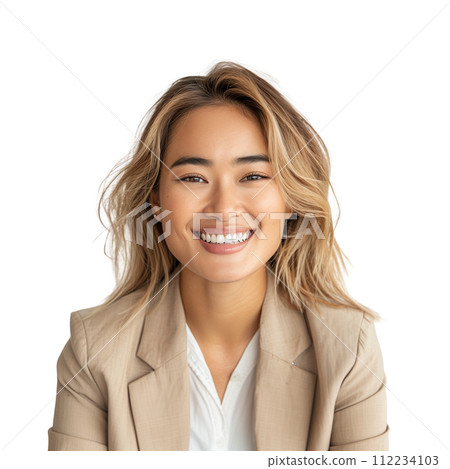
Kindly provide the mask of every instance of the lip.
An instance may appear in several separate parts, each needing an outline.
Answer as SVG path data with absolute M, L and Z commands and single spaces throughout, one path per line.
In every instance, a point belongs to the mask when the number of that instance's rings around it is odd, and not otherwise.
M 245 248 L 253 237 L 255 231 L 248 228 L 243 232 L 250 230 L 251 234 L 248 239 L 243 242 L 238 243 L 234 244 L 213 244 L 202 240 L 201 237 L 195 238 L 193 239 L 197 239 L 205 250 L 211 253 L 216 254 L 230 254 L 238 252 Z M 219 231 L 219 233 L 223 233 L 228 234 L 228 233 L 241 232 L 239 231 L 230 231 L 232 232 Z

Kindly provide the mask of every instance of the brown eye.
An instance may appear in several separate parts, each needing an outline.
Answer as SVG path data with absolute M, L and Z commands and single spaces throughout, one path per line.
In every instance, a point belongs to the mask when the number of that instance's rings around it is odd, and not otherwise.
M 197 182 L 198 181 L 193 181 L 193 179 L 200 179 L 205 180 L 199 175 L 189 175 L 182 178 L 178 178 L 179 181 L 193 182 Z
M 248 178 L 252 178 L 254 176 L 258 178 L 253 179 L 249 179 L 249 181 L 257 181 L 263 179 L 267 179 L 268 177 L 264 175 L 257 173 L 252 173 L 242 178 L 244 179 Z

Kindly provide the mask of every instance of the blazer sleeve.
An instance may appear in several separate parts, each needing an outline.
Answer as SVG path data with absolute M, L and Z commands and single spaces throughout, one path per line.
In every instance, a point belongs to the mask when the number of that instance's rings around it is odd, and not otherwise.
M 387 424 L 386 381 L 381 350 L 377 338 L 373 321 L 364 314 L 361 325 L 356 356 L 353 366 L 343 381 L 336 401 L 330 446 L 329 451 L 371 451 L 388 450 L 388 442 L 389 428 Z
M 107 450 L 107 406 L 100 390 L 89 368 L 87 352 L 87 343 L 85 331 L 82 319 L 77 311 L 70 314 L 70 338 L 64 347 L 57 361 L 57 392 L 54 412 L 53 425 L 48 431 L 48 450 L 53 451 L 57 450 L 70 451 L 76 450 L 83 451 Z

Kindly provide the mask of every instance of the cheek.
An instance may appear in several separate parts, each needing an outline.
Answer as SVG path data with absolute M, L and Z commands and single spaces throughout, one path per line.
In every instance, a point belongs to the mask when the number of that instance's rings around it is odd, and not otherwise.
M 280 192 L 275 188 L 268 188 L 262 191 L 254 200 L 258 199 L 257 206 L 259 212 L 263 212 L 267 214 L 265 218 L 270 219 L 270 215 L 271 213 L 279 215 L 283 214 L 288 213 L 288 209 L 284 200 Z
M 265 242 L 272 248 L 277 246 L 281 241 L 282 231 L 283 227 L 282 225 L 283 221 L 275 218 L 271 219 L 269 214 L 265 216 L 267 217 L 266 224 L 263 226 L 262 230 L 267 239 L 263 241 Z
M 267 191 L 258 203 L 259 208 L 261 208 L 260 213 L 265 213 L 264 217 L 261 221 L 261 227 L 264 233 L 270 241 L 271 244 L 278 244 L 281 240 L 286 217 L 289 212 L 281 193 L 275 188 L 270 188 L 272 189 Z M 263 195 L 263 190 L 260 195 Z
M 193 223 L 193 215 L 198 208 L 196 203 L 190 200 L 185 195 L 181 196 L 175 191 L 169 191 L 165 193 L 161 193 L 161 208 L 170 212 L 162 221 L 165 230 L 167 226 L 166 224 L 170 221 L 170 230 L 173 234 L 172 238 L 184 237 L 191 234 L 190 229 Z M 177 242 L 174 238 L 173 242 Z M 171 243 L 169 239 L 167 243 Z

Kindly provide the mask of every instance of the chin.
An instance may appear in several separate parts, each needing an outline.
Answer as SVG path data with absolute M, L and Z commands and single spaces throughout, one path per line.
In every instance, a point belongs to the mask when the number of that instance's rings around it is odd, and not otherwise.
M 223 265 L 223 269 L 217 266 L 205 265 L 207 266 L 202 265 L 192 270 L 195 274 L 204 279 L 210 282 L 215 283 L 229 283 L 238 281 L 243 279 L 252 273 L 253 273 L 253 270 L 247 272 L 245 268 L 245 271 L 240 264 L 233 267 Z

